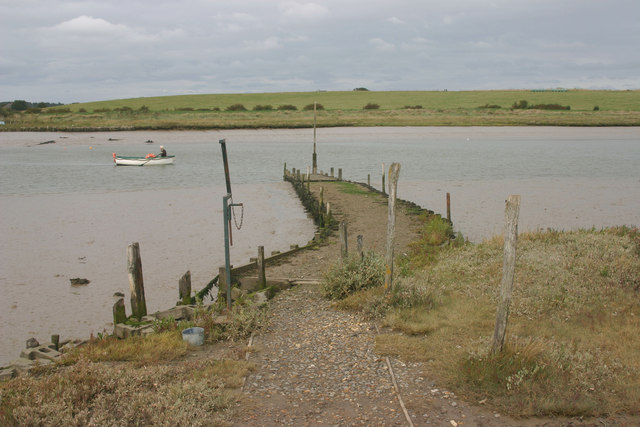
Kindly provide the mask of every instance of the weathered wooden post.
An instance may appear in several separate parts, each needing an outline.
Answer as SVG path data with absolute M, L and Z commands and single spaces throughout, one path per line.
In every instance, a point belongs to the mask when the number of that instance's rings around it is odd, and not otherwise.
M 127 250 L 128 256 L 128 273 L 130 286 L 132 315 L 140 320 L 147 314 L 146 302 L 145 298 L 142 268 L 141 261 L 139 243 L 136 242 L 129 245 Z
M 503 272 L 501 284 L 500 301 L 497 310 L 495 327 L 492 348 L 494 354 L 502 351 L 504 344 L 514 280 L 515 268 L 518 219 L 519 215 L 520 199 L 520 195 L 510 195 L 506 202 L 505 215 L 504 252 Z
M 127 318 L 126 314 L 126 310 L 124 302 L 124 298 L 119 298 L 116 302 L 113 307 L 113 322 L 114 326 L 120 323 L 124 323 Z
M 310 168 L 311 167 L 307 166 L 307 190 L 310 191 Z
M 297 169 L 296 174 L 298 175 L 296 176 L 298 181 L 301 181 L 301 176 L 300 169 Z
M 341 221 L 339 225 L 339 232 L 341 247 L 341 255 L 343 259 L 347 257 L 348 255 L 348 247 L 347 240 L 348 242 L 347 233 L 347 225 L 345 221 Z
M 382 193 L 384 194 L 386 193 L 385 188 L 385 167 L 383 162 L 382 165 Z
M 321 185 L 319 195 L 319 205 L 321 209 L 324 203 L 324 198 L 323 200 L 324 194 L 324 189 Z
M 331 167 L 330 172 L 331 170 L 331 177 L 334 177 L 334 167 Z
M 258 246 L 257 268 L 258 278 L 258 289 L 262 289 L 266 288 L 266 277 L 265 273 L 264 252 L 264 246 Z
M 286 163 L 285 161 L 284 165 L 283 178 L 286 179 L 287 174 L 287 170 Z
M 58 334 L 55 334 L 51 335 L 51 342 L 53 345 L 55 350 L 58 351 L 59 351 L 59 345 L 60 335 Z
M 179 298 L 182 304 L 187 305 L 191 304 L 191 274 L 188 270 L 179 280 Z
M 367 185 L 370 186 L 370 174 L 368 174 L 367 181 Z
M 451 223 L 451 209 L 450 198 L 450 194 L 448 191 L 446 194 L 446 200 L 447 218 L 450 223 Z
M 396 201 L 397 185 L 400 168 L 400 163 L 392 163 L 392 164 L 389 170 L 389 187 L 388 210 L 388 222 L 386 248 L 386 259 L 385 290 L 388 294 L 392 287 L 393 273 L 394 244 L 395 236 L 395 219 Z
M 363 245 L 363 235 L 358 235 L 357 238 L 357 253 L 358 253 L 361 260 L 365 259 L 364 258 Z
M 342 181 L 342 168 L 339 168 L 338 171 L 338 181 Z

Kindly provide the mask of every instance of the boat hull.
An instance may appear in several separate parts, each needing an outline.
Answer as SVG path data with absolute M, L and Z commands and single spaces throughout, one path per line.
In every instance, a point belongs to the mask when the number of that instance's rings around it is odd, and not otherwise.
M 147 158 L 145 157 L 118 156 L 115 156 L 114 161 L 116 166 L 142 166 L 165 165 L 169 165 L 174 163 L 174 156 L 158 157 Z

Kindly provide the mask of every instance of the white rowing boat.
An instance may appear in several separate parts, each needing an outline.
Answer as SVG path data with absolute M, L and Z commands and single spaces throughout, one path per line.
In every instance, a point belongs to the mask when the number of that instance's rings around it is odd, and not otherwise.
M 162 157 L 153 155 L 141 156 L 120 156 L 113 153 L 113 157 L 115 165 L 120 166 L 133 166 L 162 165 L 166 165 L 173 164 L 175 156 L 168 156 Z

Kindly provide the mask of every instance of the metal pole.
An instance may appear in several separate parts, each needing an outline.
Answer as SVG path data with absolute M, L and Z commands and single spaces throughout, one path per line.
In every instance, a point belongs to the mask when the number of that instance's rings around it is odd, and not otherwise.
M 225 272 L 226 276 L 227 296 L 227 308 L 230 312 L 231 308 L 231 275 L 230 260 L 229 237 L 229 221 L 230 219 L 228 201 L 231 197 L 231 194 L 226 194 L 228 195 L 223 196 L 223 208 L 224 222 L 225 256 Z

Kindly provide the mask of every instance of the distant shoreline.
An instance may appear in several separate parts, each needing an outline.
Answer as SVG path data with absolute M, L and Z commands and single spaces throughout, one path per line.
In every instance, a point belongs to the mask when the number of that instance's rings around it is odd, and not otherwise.
M 394 91 L 386 92 L 364 91 L 194 95 L 126 99 L 74 104 L 16 112 L 5 109 L 0 110 L 0 119 L 5 122 L 0 131 L 69 131 L 82 132 L 105 131 L 165 130 L 291 129 L 319 127 L 432 126 L 582 126 L 587 127 L 640 126 L 640 90 L 626 91 L 552 90 L 504 90 L 500 91 Z

